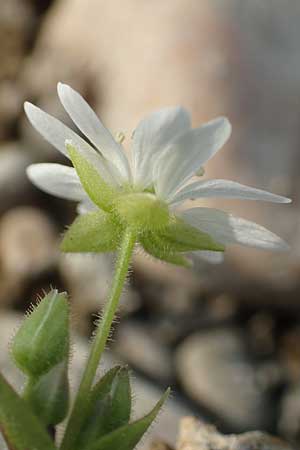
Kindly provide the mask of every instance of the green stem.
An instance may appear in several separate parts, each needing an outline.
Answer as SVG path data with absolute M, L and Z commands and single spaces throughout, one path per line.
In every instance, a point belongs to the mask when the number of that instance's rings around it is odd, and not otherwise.
M 127 275 L 135 242 L 135 234 L 131 231 L 126 229 L 120 248 L 116 265 L 115 275 L 113 280 L 109 297 L 104 310 L 103 316 L 95 335 L 87 364 L 84 371 L 78 391 L 61 446 L 61 450 L 73 450 L 74 444 L 75 443 L 82 424 L 86 416 L 86 410 L 89 396 L 99 363 L 100 359 L 105 347 L 119 302 L 120 297 Z

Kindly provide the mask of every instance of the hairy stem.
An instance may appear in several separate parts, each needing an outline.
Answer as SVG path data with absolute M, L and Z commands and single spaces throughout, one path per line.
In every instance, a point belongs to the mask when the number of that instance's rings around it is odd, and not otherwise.
M 103 315 L 96 332 L 88 360 L 81 381 L 74 404 L 72 412 L 70 416 L 61 446 L 61 450 L 73 450 L 74 445 L 81 427 L 86 417 L 86 410 L 90 393 L 102 353 L 103 353 L 111 328 L 112 324 L 127 275 L 135 242 L 135 236 L 132 231 L 126 230 L 123 237 L 118 256 L 115 273 L 111 288 L 109 297 L 105 307 Z

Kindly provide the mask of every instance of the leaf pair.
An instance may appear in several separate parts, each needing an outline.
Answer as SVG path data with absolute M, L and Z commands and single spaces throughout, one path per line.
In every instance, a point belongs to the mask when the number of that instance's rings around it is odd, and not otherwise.
M 134 422 L 129 423 L 131 412 L 131 390 L 128 369 L 123 367 L 115 367 L 108 372 L 95 386 L 92 391 L 89 402 L 87 418 L 76 441 L 76 445 L 75 450 L 133 450 L 155 418 L 160 408 L 168 395 L 168 391 L 148 415 Z

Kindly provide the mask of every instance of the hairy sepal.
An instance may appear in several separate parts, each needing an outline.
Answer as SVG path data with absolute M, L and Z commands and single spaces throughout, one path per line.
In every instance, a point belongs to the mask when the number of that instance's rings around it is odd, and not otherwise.
M 69 355 L 69 307 L 66 293 L 60 293 L 56 290 L 53 290 L 48 293 L 25 319 L 14 337 L 12 345 L 12 355 L 17 366 L 30 377 L 39 377 L 61 362 L 66 360 Z
M 87 252 L 93 252 L 97 253 L 114 251 L 117 250 L 122 234 L 122 226 L 117 222 L 116 218 L 112 215 L 99 210 L 94 212 L 89 213 L 77 217 L 64 236 L 60 248 L 64 252 L 78 252 L 82 253 Z
M 170 246 L 169 242 L 162 238 L 158 234 L 152 233 L 147 233 L 140 238 L 140 242 L 145 252 L 158 259 L 165 262 L 172 264 L 189 268 L 192 266 L 192 263 L 183 255 L 179 253 Z
M 175 216 L 173 216 L 170 224 L 159 232 L 159 236 L 161 240 L 164 240 L 166 246 L 174 251 L 184 252 L 201 250 L 210 251 L 219 251 L 223 252 L 225 250 L 225 246 L 215 241 L 210 235 L 195 228 Z
M 70 143 L 66 143 L 66 147 L 71 160 L 76 171 L 80 179 L 82 185 L 88 195 L 94 204 L 105 211 L 110 212 L 112 208 L 113 201 L 116 195 L 116 191 L 112 186 L 105 182 L 98 171 L 91 162 L 84 158 L 82 154 Z

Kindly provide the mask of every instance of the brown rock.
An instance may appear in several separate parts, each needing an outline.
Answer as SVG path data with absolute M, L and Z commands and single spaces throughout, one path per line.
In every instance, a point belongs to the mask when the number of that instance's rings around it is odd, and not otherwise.
M 58 236 L 55 228 L 48 217 L 41 211 L 37 209 L 29 207 L 19 207 L 9 211 L 3 215 L 0 224 L 0 252 L 1 268 L 3 273 L 6 278 L 17 284 L 50 268 L 56 261 L 58 251 L 57 242 Z
M 11 0 L 7 2 L 2 2 L 0 10 L 0 43 L 1 41 L 0 52 L 1 63 L 0 72 L 0 141 L 10 137 L 11 129 L 15 124 L 18 115 L 22 108 L 22 100 L 23 96 L 22 89 L 16 82 L 23 62 L 26 55 L 27 49 L 35 18 L 33 9 L 28 2 L 21 0 Z

